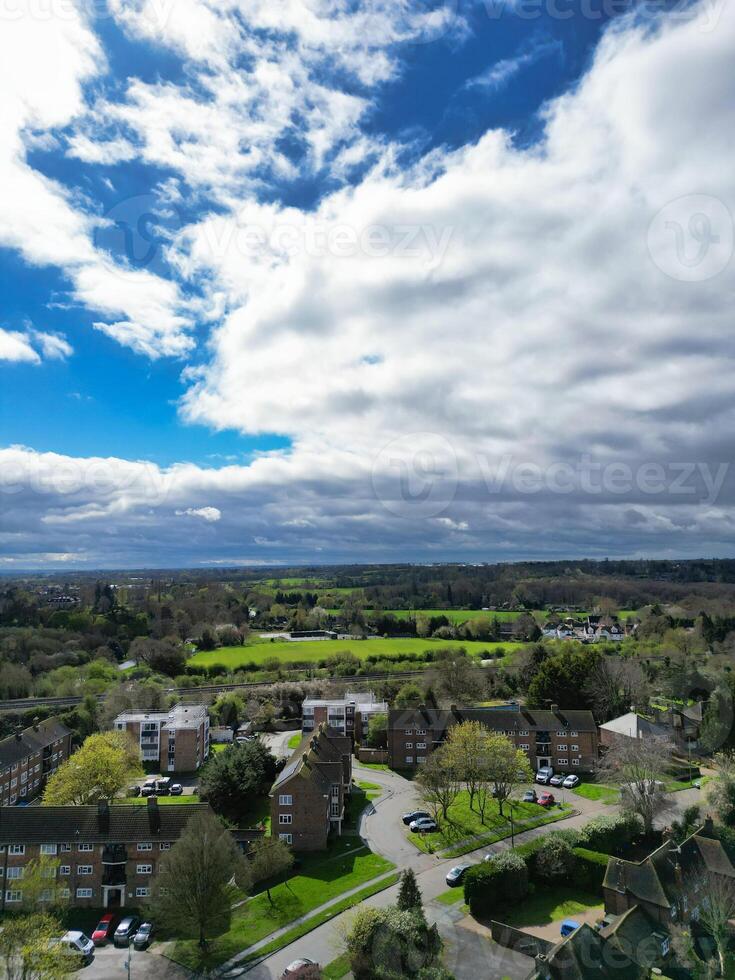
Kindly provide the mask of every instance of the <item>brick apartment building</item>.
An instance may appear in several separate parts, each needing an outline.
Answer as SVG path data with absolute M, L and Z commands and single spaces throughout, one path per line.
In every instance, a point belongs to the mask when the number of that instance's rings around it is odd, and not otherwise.
M 712 821 L 708 820 L 678 847 L 672 839 L 667 840 L 643 861 L 635 862 L 610 857 L 603 883 L 603 893 L 606 912 L 619 915 L 636 906 L 643 910 L 653 921 L 664 927 L 685 923 L 698 917 L 700 904 L 707 899 L 707 876 L 724 877 L 735 887 L 735 870 L 715 831 Z
M 70 756 L 72 734 L 68 728 L 56 719 L 52 718 L 42 721 L 36 721 L 30 729 L 19 730 L 13 735 L 0 741 L 0 805 L 11 806 L 22 800 L 30 800 L 39 795 L 47 778 Z
M 460 708 L 453 706 L 448 711 L 420 706 L 416 708 L 391 709 L 388 718 L 388 764 L 395 770 L 413 770 L 426 760 L 427 756 L 445 740 L 447 731 L 453 725 L 467 721 L 477 721 L 492 732 L 505 735 L 520 749 L 527 753 L 532 769 L 550 765 L 557 771 L 588 773 L 594 771 L 598 757 L 598 732 L 592 713 L 587 710 L 563 710 L 555 706 L 548 710 L 534 710 L 523 707 L 493 708 Z
M 144 711 L 130 710 L 118 715 L 114 721 L 115 729 L 129 732 L 139 746 L 143 763 L 157 763 L 161 772 L 195 772 L 209 756 L 209 716 L 205 706 L 179 703 L 168 711 Z
M 326 848 L 330 831 L 335 829 L 341 835 L 346 799 L 350 792 L 352 776 L 352 739 L 322 724 L 308 738 L 304 738 L 271 788 L 271 831 L 298 851 L 319 850 Z
M 372 692 L 347 692 L 343 698 L 327 699 L 316 699 L 308 698 L 304 700 L 302 710 L 302 732 L 307 734 L 324 724 L 342 734 L 351 736 L 355 741 L 363 742 L 367 736 L 370 718 L 376 715 L 388 713 L 388 703 L 377 700 Z
M 0 910 L 14 910 L 22 903 L 23 873 L 27 863 L 45 856 L 58 862 L 57 883 L 63 897 L 76 906 L 115 908 L 127 905 L 139 905 L 148 898 L 161 856 L 179 839 L 188 821 L 196 812 L 209 809 L 207 804 L 173 804 L 159 807 L 156 797 L 150 797 L 145 805 L 42 806 L 23 808 L 0 808 L 0 875 L 2 879 L 2 896 Z

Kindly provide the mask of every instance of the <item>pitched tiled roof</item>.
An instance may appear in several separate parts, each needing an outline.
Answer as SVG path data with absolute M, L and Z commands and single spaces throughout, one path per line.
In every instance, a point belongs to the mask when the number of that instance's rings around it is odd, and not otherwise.
M 649 721 L 635 712 L 630 712 L 599 726 L 601 730 L 605 730 L 614 734 L 623 735 L 633 738 L 641 738 L 645 736 L 664 736 L 667 731 L 665 727 Z
M 601 930 L 600 934 L 607 944 L 645 969 L 649 969 L 662 959 L 661 937 L 666 934 L 666 929 L 648 916 L 638 905 L 634 905 L 624 913 L 616 918 L 611 925 Z
M 552 949 L 546 956 L 546 970 L 539 969 L 537 976 L 549 976 L 556 980 L 622 980 L 638 980 L 640 975 L 638 967 L 627 957 L 619 953 L 614 958 L 605 952 L 605 941 L 593 928 L 583 923 L 578 929 Z
M 448 710 L 420 707 L 408 709 L 392 709 L 389 714 L 389 729 L 399 729 L 407 724 L 423 723 L 425 727 L 443 732 L 451 724 L 470 720 L 479 722 L 491 729 L 505 731 L 528 730 L 555 731 L 559 730 L 596 731 L 597 727 L 591 711 L 573 709 L 539 710 L 522 707 L 518 710 L 510 710 L 490 708 L 467 708 L 459 707 Z
M 308 768 L 307 776 L 323 768 L 326 776 L 340 778 L 343 756 L 351 754 L 351 741 L 349 737 L 344 736 L 322 724 L 311 736 L 303 738 L 284 768 L 275 780 L 271 792 L 295 776 L 303 773 L 304 767 Z
M 113 805 L 108 808 L 108 818 L 104 817 L 104 807 L 92 806 L 60 806 L 0 807 L 0 844 L 19 843 L 72 843 L 76 841 L 93 843 L 146 841 L 152 838 L 167 841 L 176 840 L 182 833 L 189 819 L 196 813 L 210 810 L 208 804 L 168 804 L 155 807 L 151 805 Z
M 47 746 L 70 734 L 70 730 L 54 717 L 38 722 L 37 730 L 32 727 L 25 730 L 19 736 L 13 735 L 0 741 L 0 768 L 5 768 L 41 751 Z

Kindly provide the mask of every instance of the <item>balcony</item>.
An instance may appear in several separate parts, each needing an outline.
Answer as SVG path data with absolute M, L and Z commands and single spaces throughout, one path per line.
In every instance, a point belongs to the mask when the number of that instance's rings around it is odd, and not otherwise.
M 112 866 L 103 868 L 102 883 L 103 886 L 115 886 L 126 885 L 127 881 L 125 865 L 120 866 Z
M 127 851 L 125 845 L 121 844 L 111 844 L 103 847 L 102 854 L 102 863 L 108 865 L 124 864 L 127 860 Z

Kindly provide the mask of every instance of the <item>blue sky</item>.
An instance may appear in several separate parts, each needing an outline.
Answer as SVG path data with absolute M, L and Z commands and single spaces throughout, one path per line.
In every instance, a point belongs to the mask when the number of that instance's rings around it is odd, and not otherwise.
M 724 71 L 733 20 L 728 6 L 630 10 L 609 21 L 604 3 L 369 3 L 305 0 L 299 4 L 201 0 L 110 0 L 39 20 L 30 2 L 5 26 L 8 146 L 0 189 L 0 443 L 13 476 L 19 466 L 34 496 L 7 494 L 3 546 L 7 568 L 313 560 L 555 556 L 559 554 L 729 553 L 728 473 L 714 495 L 706 477 L 729 459 L 729 390 L 714 369 L 731 281 L 732 189 L 726 162 L 733 91 Z M 100 496 L 82 480 L 74 494 L 35 493 L 32 473 L 70 466 L 84 472 L 95 458 L 124 473 L 141 460 L 170 484 L 164 498 L 129 492 L 129 480 Z M 583 451 L 603 467 L 628 466 L 628 489 L 586 496 L 578 475 Z M 521 479 L 488 497 L 486 473 L 511 453 L 515 469 L 529 463 L 543 472 L 541 491 L 524 490 Z M 692 493 L 674 496 L 669 472 L 657 491 L 641 490 L 640 468 L 683 461 L 692 466 Z M 689 96 L 677 110 L 668 95 L 682 49 L 688 53 Z M 697 240 L 701 213 L 717 232 L 695 263 L 670 268 Z M 306 235 L 338 235 L 341 228 L 360 241 L 355 254 Z M 428 480 L 436 505 L 412 510 L 411 484 Z M 567 494 L 548 486 L 554 465 L 571 466 L 573 487 Z M 365 238 L 374 228 L 390 242 L 387 255 L 369 253 Z M 242 246 L 244 227 L 271 234 L 253 253 Z M 679 223 L 685 237 L 679 254 L 665 231 Z M 386 489 L 384 465 L 409 479 Z M 657 214 L 675 208 L 657 243 Z M 652 358 L 663 358 L 667 368 L 648 378 Z M 705 344 L 691 342 L 692 322 Z

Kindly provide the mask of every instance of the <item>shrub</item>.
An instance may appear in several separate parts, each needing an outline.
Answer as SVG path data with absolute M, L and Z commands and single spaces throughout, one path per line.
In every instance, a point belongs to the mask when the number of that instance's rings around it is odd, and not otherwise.
M 579 847 L 573 850 L 573 855 L 575 859 L 575 865 L 573 875 L 574 884 L 589 891 L 598 892 L 601 888 L 609 859 L 609 855 Z
M 570 877 L 574 874 L 577 861 L 572 847 L 568 841 L 559 836 L 550 835 L 544 841 L 533 857 L 533 863 L 532 872 L 533 876 L 545 882 L 551 882 Z
M 528 894 L 529 886 L 528 870 L 522 857 L 512 851 L 506 851 L 495 856 L 490 860 L 472 868 L 466 873 L 464 889 L 465 900 L 474 916 L 487 917 L 493 915 L 499 909 L 517 904 Z
M 578 845 L 589 850 L 609 854 L 618 853 L 642 833 L 642 827 L 640 819 L 635 813 L 621 813 L 615 816 L 602 816 L 593 819 L 580 830 L 578 838 Z

